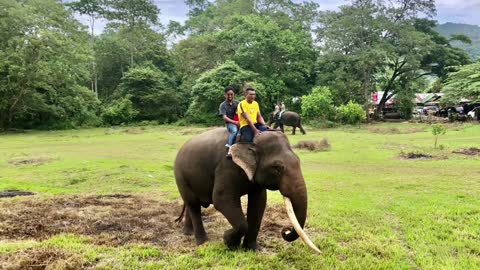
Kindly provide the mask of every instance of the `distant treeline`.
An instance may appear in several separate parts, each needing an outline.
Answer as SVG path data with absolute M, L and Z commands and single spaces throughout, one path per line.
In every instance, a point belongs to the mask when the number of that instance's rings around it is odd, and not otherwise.
M 288 109 L 302 112 L 307 119 L 335 121 L 333 108 L 363 108 L 367 113 L 372 92 L 384 91 L 376 111 L 380 113 L 386 101 L 394 95 L 408 116 L 413 95 L 420 90 L 445 91 L 450 101 L 466 96 L 478 98 L 478 91 L 458 86 L 459 80 L 470 80 L 467 84 L 478 83 L 467 74 L 478 69 L 478 64 L 470 65 L 470 57 L 462 50 L 450 46 L 451 41 L 469 42 L 468 38 L 459 34 L 449 40 L 435 31 L 436 22 L 431 19 L 435 12 L 434 0 L 349 1 L 337 11 L 322 12 L 315 2 L 295 3 L 289 0 L 186 0 L 190 9 L 186 23 L 170 22 L 167 26 L 159 23 L 160 9 L 150 0 L 77 0 L 66 2 L 55 0 L 0 0 L 0 129 L 19 128 L 67 128 L 108 125 L 145 121 L 214 124 L 222 122 L 216 114 L 225 86 L 235 86 L 238 96 L 246 85 L 256 87 L 263 112 L 269 112 L 276 101 L 284 101 Z M 102 33 L 94 33 L 95 24 L 100 18 L 109 22 Z M 83 25 L 74 18 L 75 13 L 90 17 L 90 26 Z M 428 83 L 432 76 L 439 79 L 434 84 Z M 449 78 L 449 72 L 457 75 Z

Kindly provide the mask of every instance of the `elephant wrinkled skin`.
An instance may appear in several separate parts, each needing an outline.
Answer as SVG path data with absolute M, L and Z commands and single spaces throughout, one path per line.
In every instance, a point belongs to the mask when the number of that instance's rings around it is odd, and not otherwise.
M 197 245 L 204 243 L 207 239 L 200 213 L 201 206 L 206 207 L 213 203 L 214 207 L 224 215 L 233 228 L 224 232 L 224 243 L 231 249 L 239 247 L 243 237 L 243 247 L 247 249 L 256 249 L 259 229 L 266 205 L 266 189 L 279 191 L 286 198 L 287 208 L 290 201 L 293 206 L 290 212 L 292 216 L 298 220 L 296 226 L 297 230 L 290 228 L 282 230 L 282 237 L 287 241 L 294 241 L 300 236 L 304 241 L 306 236 L 302 229 L 305 223 L 307 211 L 307 192 L 298 157 L 291 148 L 287 138 L 283 133 L 271 131 L 263 133 L 254 139 L 254 143 L 237 143 L 232 148 L 232 161 L 225 158 L 226 149 L 225 145 L 228 135 L 225 128 L 219 128 L 208 131 L 193 138 L 184 144 L 177 154 L 174 169 L 177 186 L 184 202 L 185 217 L 184 230 L 185 235 L 194 233 Z M 248 194 L 247 219 L 243 214 L 239 197 Z

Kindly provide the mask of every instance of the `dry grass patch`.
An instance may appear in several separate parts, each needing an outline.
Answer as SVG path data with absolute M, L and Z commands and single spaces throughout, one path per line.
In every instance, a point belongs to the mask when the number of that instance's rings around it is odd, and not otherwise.
M 294 144 L 294 148 L 300 149 L 304 149 L 310 151 L 318 152 L 319 151 L 328 151 L 332 148 L 330 144 L 326 138 L 321 139 L 323 140 L 317 141 L 310 140 L 304 141 L 299 141 L 295 146 Z
M 14 158 L 9 161 L 10 164 L 17 166 L 26 166 L 33 165 L 35 166 L 42 165 L 50 161 L 51 161 L 51 159 L 47 157 L 34 157 L 32 158 Z
M 383 128 L 373 127 L 368 129 L 369 132 L 379 134 L 410 134 L 414 133 L 423 132 L 424 130 L 425 129 L 418 128 L 400 129 L 395 127 L 387 128 Z
M 182 201 L 156 201 L 143 197 L 118 194 L 116 195 L 94 196 L 61 196 L 47 199 L 35 198 L 25 198 L 21 200 L 6 200 L 0 201 L 0 240 L 24 240 L 29 239 L 44 240 L 58 234 L 71 233 L 79 235 L 90 236 L 94 244 L 100 245 L 117 246 L 132 243 L 141 243 L 159 246 L 165 249 L 178 250 L 189 250 L 195 248 L 195 241 L 193 236 L 186 236 L 182 234 L 183 223 L 178 223 L 174 221 L 178 216 L 182 208 Z M 281 236 L 281 228 L 291 226 L 283 205 L 273 205 L 267 207 L 259 235 L 259 241 L 260 251 L 269 252 L 275 252 L 275 243 L 284 242 Z M 223 232 L 231 227 L 221 213 L 210 207 L 202 210 L 202 216 L 210 241 L 223 242 Z
M 141 134 L 145 133 L 145 128 L 143 128 L 138 129 L 128 129 L 122 130 L 122 133 L 131 134 L 138 135 L 136 134 Z
M 479 156 L 480 154 L 480 148 L 472 147 L 468 148 L 466 148 L 454 151 L 453 152 L 453 153 L 466 155 L 473 156 Z
M 17 252 L 0 255 L 0 269 L 11 270 L 24 270 L 29 269 L 33 270 L 54 269 L 84 269 L 90 266 L 88 264 L 80 255 L 69 253 L 63 250 L 52 248 L 40 247 L 38 248 L 31 248 Z

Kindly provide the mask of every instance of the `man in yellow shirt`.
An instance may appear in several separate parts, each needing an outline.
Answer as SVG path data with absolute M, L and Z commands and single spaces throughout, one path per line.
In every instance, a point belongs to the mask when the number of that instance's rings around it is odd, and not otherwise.
M 241 140 L 244 142 L 253 142 L 254 137 L 258 136 L 264 131 L 268 130 L 264 120 L 260 112 L 259 104 L 255 100 L 256 94 L 256 90 L 252 88 L 247 88 L 245 92 L 246 96 L 246 99 L 240 102 L 237 108 L 238 112 L 239 122 L 240 126 Z

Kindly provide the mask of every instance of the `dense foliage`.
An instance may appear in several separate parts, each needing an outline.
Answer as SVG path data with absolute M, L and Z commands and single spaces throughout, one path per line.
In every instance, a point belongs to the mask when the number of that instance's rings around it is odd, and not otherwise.
M 341 123 L 346 124 L 358 124 L 362 122 L 366 119 L 366 116 L 362 106 L 351 101 L 349 101 L 346 105 L 342 105 L 338 108 L 337 117 L 337 118 Z
M 303 114 L 307 119 L 314 120 L 318 120 L 322 121 L 333 120 L 335 116 L 335 109 L 333 105 L 333 100 L 331 92 L 327 87 L 314 87 L 310 94 L 302 97 L 302 110 Z
M 321 12 L 317 3 L 280 0 L 215 0 L 186 0 L 190 9 L 186 23 L 171 22 L 168 26 L 161 25 L 159 20 L 162 4 L 149 0 L 72 0 L 68 1 L 46 0 L 0 0 L 0 128 L 68 128 L 92 125 L 114 125 L 147 120 L 166 124 L 181 119 L 187 122 L 213 124 L 221 122 L 217 114 L 218 105 L 223 99 L 223 88 L 229 85 L 235 86 L 240 100 L 243 87 L 248 84 L 257 88 L 262 111 L 269 112 L 277 101 L 283 101 L 289 109 L 300 111 L 308 119 L 336 120 L 334 108 L 350 102 L 361 104 L 365 116 L 373 91 L 384 91 L 376 111 L 380 112 L 388 99 L 396 95 L 401 114 L 407 119 L 411 114 L 413 94 L 429 88 L 426 78 L 436 77 L 437 81 L 430 89 L 437 91 L 444 87 L 448 99 L 478 98 L 477 82 L 478 64 L 470 65 L 470 56 L 450 43 L 471 41 L 469 37 L 455 33 L 448 38 L 436 32 L 436 22 L 431 20 L 436 8 L 433 0 L 391 1 L 352 0 L 341 6 L 338 11 Z M 87 26 L 79 24 L 74 13 L 90 18 Z M 96 33 L 96 24 L 101 18 L 107 25 L 101 33 Z
M 450 103 L 454 104 L 459 101 L 463 98 L 468 98 L 474 101 L 480 101 L 480 61 L 472 64 L 459 67 L 454 72 L 450 73 L 443 88 L 446 95 L 444 100 L 446 103 Z

